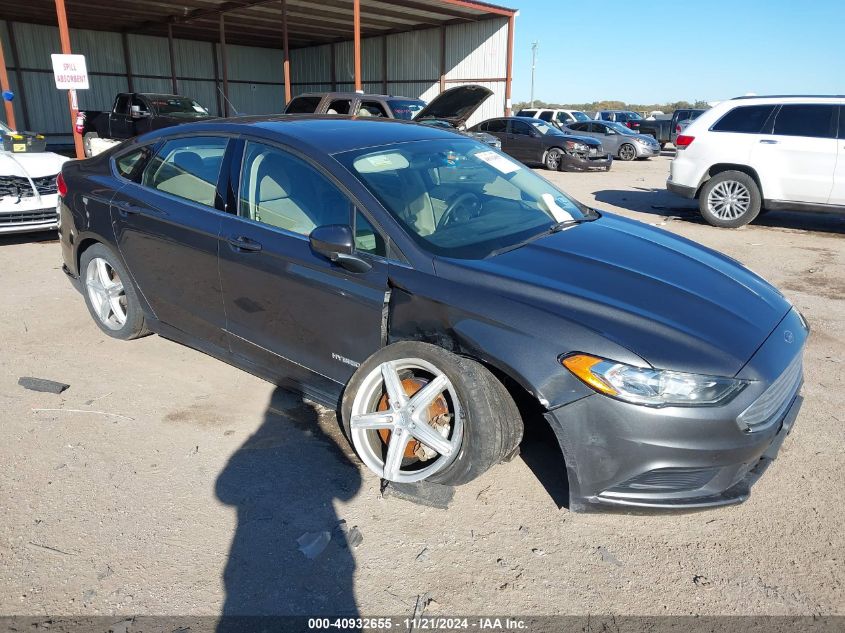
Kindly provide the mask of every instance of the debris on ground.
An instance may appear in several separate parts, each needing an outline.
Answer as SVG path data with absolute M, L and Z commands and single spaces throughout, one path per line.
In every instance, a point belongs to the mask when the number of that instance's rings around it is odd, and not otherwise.
M 454 487 L 429 482 L 407 483 L 400 483 L 383 481 L 381 492 L 384 497 L 393 496 L 416 504 L 444 510 L 448 508 L 454 495 Z
M 327 531 L 320 531 L 318 532 L 306 532 L 297 539 L 299 549 L 308 559 L 313 560 L 317 558 L 325 549 L 331 540 L 331 534 Z
M 608 549 L 603 546 L 598 546 L 597 551 L 600 555 L 603 562 L 615 565 L 616 566 L 622 566 L 622 564 Z
M 425 547 L 416 555 L 415 560 L 417 562 L 424 562 L 429 560 L 430 556 L 430 552 L 429 548 Z
M 545 556 L 546 554 L 545 550 L 538 548 L 532 548 L 532 553 L 539 557 Z
M 25 388 L 33 391 L 59 394 L 68 389 L 71 385 L 46 379 L 31 377 L 20 377 L 18 381 L 19 385 Z
M 712 586 L 712 584 L 706 576 L 700 575 L 694 575 L 692 579 L 693 583 L 698 587 L 707 588 Z
M 345 520 L 340 520 L 335 529 L 343 537 L 341 542 L 351 549 L 357 548 L 363 541 L 363 536 L 358 527 L 354 526 L 350 528 Z
M 436 601 L 431 597 L 430 593 L 427 592 L 417 596 L 416 602 L 413 615 L 413 619 L 420 618 L 424 613 L 426 609 L 431 605 L 435 605 Z

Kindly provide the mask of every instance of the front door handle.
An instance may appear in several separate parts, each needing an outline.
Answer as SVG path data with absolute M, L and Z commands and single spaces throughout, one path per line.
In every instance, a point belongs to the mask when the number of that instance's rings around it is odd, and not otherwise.
M 758 142 L 761 144 L 766 144 L 771 145 L 778 144 L 779 141 L 771 139 L 762 139 Z
M 262 245 L 256 241 L 244 236 L 233 236 L 227 239 L 229 244 L 234 250 L 241 252 L 258 252 L 262 250 Z

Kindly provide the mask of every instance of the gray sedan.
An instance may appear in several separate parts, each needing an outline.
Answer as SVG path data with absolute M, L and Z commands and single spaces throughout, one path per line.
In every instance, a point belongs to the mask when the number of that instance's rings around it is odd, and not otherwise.
M 629 161 L 639 158 L 648 158 L 660 155 L 660 145 L 653 137 L 635 132 L 619 123 L 602 121 L 591 121 L 574 123 L 564 127 L 564 132 L 584 136 L 589 136 L 599 139 L 605 149 L 623 161 Z

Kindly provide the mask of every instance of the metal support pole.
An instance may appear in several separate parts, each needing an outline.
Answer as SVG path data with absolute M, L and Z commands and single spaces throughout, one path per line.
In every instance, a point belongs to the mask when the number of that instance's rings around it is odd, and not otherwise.
M 69 32 L 64 0 L 55 0 L 61 46 L 63 54 L 72 54 Z M 71 122 L 71 129 L 73 134 L 76 157 L 79 159 L 85 158 L 83 144 L 81 135 L 76 132 L 76 119 L 78 106 L 76 102 L 74 91 L 68 91 L 68 100 Z
M 168 46 L 171 78 L 171 90 L 174 95 L 179 94 L 178 88 L 175 57 L 174 48 L 174 43 L 172 29 L 172 23 L 168 22 L 167 27 Z
M 0 90 L 5 91 L 10 91 L 10 87 L 5 60 L 2 40 L 0 40 Z M 13 102 L 4 100 L 4 104 L 5 108 L 7 125 L 13 130 L 17 130 Z
M 283 39 L 283 71 L 285 90 L 285 105 L 291 101 L 292 96 L 290 68 L 290 57 L 288 31 L 286 0 L 281 0 L 282 21 Z
M 128 35 L 125 31 L 121 33 L 123 53 L 125 67 L 128 92 L 134 92 L 131 61 L 128 40 Z
M 354 72 L 355 88 L 356 92 L 362 92 L 361 61 L 361 25 L 360 0 L 353 0 L 353 17 L 354 39 Z
M 446 29 L 445 25 L 441 25 L 440 28 L 440 93 L 444 92 L 446 84 L 445 78 L 446 72 Z
M 506 74 L 505 91 L 505 116 L 512 116 L 512 87 L 514 42 L 515 20 L 515 16 L 511 15 L 508 19 L 508 28 L 507 33 L 508 37 L 507 44 Z
M 221 57 L 222 77 L 224 101 L 224 115 L 228 117 L 230 114 L 229 98 L 228 81 L 228 73 L 226 47 L 225 24 L 225 15 L 221 12 L 219 21 L 220 29 L 220 41 Z
M 532 43 L 532 57 L 531 78 L 530 101 L 530 107 L 533 108 L 534 106 L 534 89 L 535 79 L 536 59 L 536 55 L 538 46 L 538 42 L 536 41 Z

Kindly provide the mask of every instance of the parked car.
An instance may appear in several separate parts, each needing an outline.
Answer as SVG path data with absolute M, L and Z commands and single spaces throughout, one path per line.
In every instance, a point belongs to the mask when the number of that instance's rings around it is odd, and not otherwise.
M 55 153 L 43 150 L 43 136 L 31 134 L 19 134 L 0 122 L 0 134 L 4 143 L 0 146 L 0 234 L 21 233 L 35 231 L 54 230 L 58 227 L 56 178 L 62 166 L 68 159 Z
M 516 116 L 521 117 L 537 118 L 553 124 L 560 127 L 579 121 L 587 121 L 591 119 L 587 114 L 581 111 L 564 109 L 530 109 L 523 109 L 516 113 Z
M 578 136 L 568 136 L 556 127 L 539 119 L 524 117 L 499 117 L 482 122 L 470 130 L 489 133 L 500 139 L 502 151 L 526 164 L 541 164 L 551 171 L 597 169 L 609 170 L 612 164 L 612 158 L 603 147 L 601 142 L 591 138 Z
M 618 110 L 601 110 L 595 113 L 594 119 L 597 120 L 619 123 L 635 131 L 639 131 L 640 126 L 644 119 L 639 113 L 630 111 Z
M 488 134 L 467 131 L 465 125 L 470 116 L 493 94 L 492 90 L 480 85 L 464 85 L 454 87 L 443 92 L 428 104 L 424 100 L 385 95 L 335 92 L 325 93 L 308 93 L 292 99 L 285 109 L 285 114 L 321 114 L 344 115 L 364 117 L 396 118 L 444 128 L 450 128 L 498 148 L 502 145 L 497 138 Z
M 97 138 L 125 140 L 146 132 L 198 120 L 211 118 L 210 113 L 201 105 L 189 97 L 177 95 L 152 93 L 121 93 L 116 96 L 111 111 L 80 110 L 77 115 L 75 125 L 76 131 L 82 135 L 85 155 L 89 157 L 93 155 L 92 140 Z
M 113 338 L 132 339 L 151 331 L 207 352 L 336 409 L 359 459 L 378 477 L 397 482 L 465 483 L 516 453 L 524 427 L 515 397 L 551 424 L 561 442 L 572 510 L 600 507 L 700 508 L 742 501 L 789 433 L 801 404 L 802 356 L 808 330 L 801 316 L 775 288 L 733 260 L 666 231 L 581 205 L 531 170 L 483 144 L 437 128 L 383 120 L 259 117 L 213 121 L 153 132 L 89 160 L 67 162 L 59 180 L 62 207 L 61 244 L 65 271 L 80 289 L 96 326 Z M 103 356 L 111 371 L 132 371 L 130 356 L 117 366 Z
M 667 116 L 662 118 L 646 119 L 641 120 L 638 130 L 639 133 L 652 136 L 659 142 L 661 149 L 668 143 L 672 141 L 673 133 L 676 129 L 680 121 L 693 119 L 705 111 L 701 109 L 679 109 L 674 112 L 671 117 Z
M 724 101 L 701 115 L 677 137 L 678 152 L 671 165 L 667 188 L 677 194 L 699 201 L 699 210 L 706 221 L 715 226 L 735 228 L 753 221 L 762 210 L 785 209 L 799 211 L 845 212 L 845 117 L 845 97 L 789 96 L 754 96 Z
M 640 158 L 648 158 L 660 155 L 660 147 L 658 143 L 653 137 L 637 133 L 621 124 L 612 122 L 592 121 L 572 124 L 564 128 L 564 132 L 581 136 L 593 137 L 601 141 L 604 148 L 613 155 L 624 161 L 629 161 Z
M 683 133 L 684 128 L 685 129 L 706 110 L 689 110 L 683 112 L 673 124 L 670 136 L 670 142 L 674 145 L 676 145 L 676 140 L 678 135 Z

